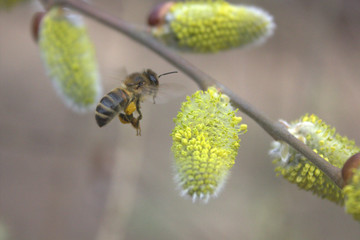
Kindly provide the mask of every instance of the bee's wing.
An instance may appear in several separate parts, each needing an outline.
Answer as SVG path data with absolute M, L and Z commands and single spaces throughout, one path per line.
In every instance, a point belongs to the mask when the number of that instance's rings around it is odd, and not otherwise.
M 160 84 L 154 102 L 152 98 L 147 98 L 151 101 L 152 101 L 157 104 L 163 104 L 169 101 L 182 96 L 185 95 L 186 91 L 187 88 L 183 85 L 178 83 L 170 82 L 172 83 L 166 83 Z
M 128 74 L 127 70 L 125 66 L 120 66 L 122 67 L 119 67 L 114 70 L 108 71 L 104 73 L 106 79 L 108 79 L 112 81 L 110 82 L 114 82 L 118 84 L 124 81 L 128 75 Z

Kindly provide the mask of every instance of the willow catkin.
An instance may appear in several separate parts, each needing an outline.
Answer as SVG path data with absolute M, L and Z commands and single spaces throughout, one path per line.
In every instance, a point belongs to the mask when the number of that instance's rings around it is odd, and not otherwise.
M 197 91 L 183 103 L 180 111 L 174 120 L 175 124 L 175 128 L 172 132 L 173 143 L 172 150 L 174 154 L 175 162 L 175 179 L 181 190 L 181 194 L 185 196 L 189 196 L 195 201 L 198 199 L 204 202 L 208 201 L 210 197 L 216 196 L 224 184 L 237 155 L 240 139 L 238 135 L 247 132 L 247 124 L 240 124 L 243 118 L 235 116 L 236 110 L 230 104 L 227 96 L 218 92 L 213 86 L 206 91 Z
M 309 191 L 322 198 L 325 198 L 338 204 L 343 205 L 344 201 L 344 195 L 342 191 L 336 184 L 311 162 L 301 154 L 287 144 L 283 142 L 274 141 L 270 154 L 274 157 L 275 173 L 282 176 L 290 182 L 295 184 L 302 189 Z M 312 149 L 327 161 L 334 166 L 341 168 L 347 159 L 359 150 L 355 143 L 347 138 L 341 136 L 335 132 L 335 129 L 325 123 L 315 115 L 306 115 L 288 125 L 284 120 L 283 122 L 287 127 L 289 132 Z
M 61 97 L 67 106 L 76 111 L 80 112 L 84 112 L 89 110 L 93 110 L 101 95 L 100 75 L 99 74 L 94 48 L 91 42 L 82 18 L 78 15 L 68 12 L 60 7 L 55 7 L 50 10 L 42 19 L 40 24 L 38 41 L 43 61 L 48 74 L 52 81 L 56 91 Z
M 168 2 L 156 7 L 151 13 L 148 21 L 152 28 L 152 34 L 158 39 L 167 45 L 177 49 L 191 52 L 208 53 L 244 46 L 251 44 L 258 44 L 263 42 L 273 33 L 275 26 L 272 16 L 263 10 L 252 6 L 234 5 L 222 0 L 208 1 L 197 1 L 173 2 Z

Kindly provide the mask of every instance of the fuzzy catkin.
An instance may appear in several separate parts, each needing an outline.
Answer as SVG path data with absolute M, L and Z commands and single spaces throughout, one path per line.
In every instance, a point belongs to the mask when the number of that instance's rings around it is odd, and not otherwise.
M 275 166 L 275 171 L 277 175 L 281 175 L 290 182 L 295 184 L 300 188 L 309 191 L 322 198 L 325 198 L 340 205 L 344 205 L 344 195 L 341 189 L 309 160 L 285 143 L 274 141 L 272 149 L 269 154 L 275 158 L 273 162 Z M 335 132 L 335 129 L 325 123 L 315 115 L 306 115 L 290 124 L 283 122 L 287 127 L 289 132 L 302 141 L 327 161 L 334 166 L 341 168 L 348 158 L 359 151 L 359 149 L 354 142 L 345 137 L 341 136 Z
M 67 106 L 76 111 L 80 112 L 84 112 L 89 110 L 93 110 L 100 97 L 101 93 L 100 76 L 95 56 L 95 52 L 82 19 L 79 15 L 67 12 L 63 8 L 55 7 L 50 10 L 43 18 L 40 26 L 39 37 L 39 45 L 41 52 L 43 61 L 48 74 L 51 79 L 56 90 Z
M 227 2 L 219 0 L 211 1 L 197 1 L 175 2 L 170 8 L 159 25 L 154 27 L 152 32 L 154 36 L 162 41 L 166 44 L 177 49 L 191 52 L 206 53 L 216 52 L 242 46 L 264 42 L 273 33 L 275 26 L 272 16 L 263 10 L 259 8 L 251 6 L 234 5 Z
M 172 150 L 174 154 L 175 162 L 175 179 L 181 190 L 182 195 L 188 195 L 195 201 L 198 199 L 204 202 L 208 201 L 210 197 L 216 196 L 224 184 L 230 169 L 234 164 L 238 149 L 240 140 L 238 135 L 247 132 L 247 125 L 241 124 L 242 118 L 235 116 L 236 111 L 230 104 L 227 96 L 218 92 L 213 86 L 206 91 L 197 91 L 183 103 L 180 111 L 174 121 L 176 125 L 172 133 L 173 143 Z

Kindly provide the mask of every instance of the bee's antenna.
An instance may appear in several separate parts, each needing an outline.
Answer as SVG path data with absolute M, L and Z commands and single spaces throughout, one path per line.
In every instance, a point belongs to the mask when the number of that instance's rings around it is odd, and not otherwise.
M 158 78 L 160 78 L 162 76 L 175 73 L 179 73 L 177 71 L 174 71 L 165 73 L 159 75 Z

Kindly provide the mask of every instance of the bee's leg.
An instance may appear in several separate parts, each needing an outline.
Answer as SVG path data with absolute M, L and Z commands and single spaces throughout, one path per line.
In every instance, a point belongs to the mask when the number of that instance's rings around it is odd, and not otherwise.
M 137 136 L 141 136 L 141 130 L 140 125 L 137 129 Z
M 126 115 L 122 113 L 120 113 L 119 116 L 118 116 L 121 123 L 126 124 L 131 123 L 131 116 L 133 119 L 133 116 L 131 115 Z
M 142 119 L 142 114 L 140 110 L 140 100 L 137 100 L 136 103 L 136 108 L 139 115 L 136 119 L 134 119 L 132 123 L 133 125 L 137 130 L 137 135 L 140 136 L 141 136 L 140 120 Z
M 126 124 L 131 123 L 131 124 L 137 131 L 137 136 L 141 136 L 140 119 L 133 116 L 133 114 L 129 115 L 128 115 L 121 113 L 119 115 L 119 120 L 124 124 Z
M 140 102 L 138 99 L 136 102 L 136 109 L 139 115 L 137 118 L 137 119 L 139 122 L 142 118 L 142 114 L 140 110 Z
M 141 131 L 140 122 L 139 118 L 133 118 L 131 122 L 132 126 L 137 130 L 137 136 L 141 136 Z

